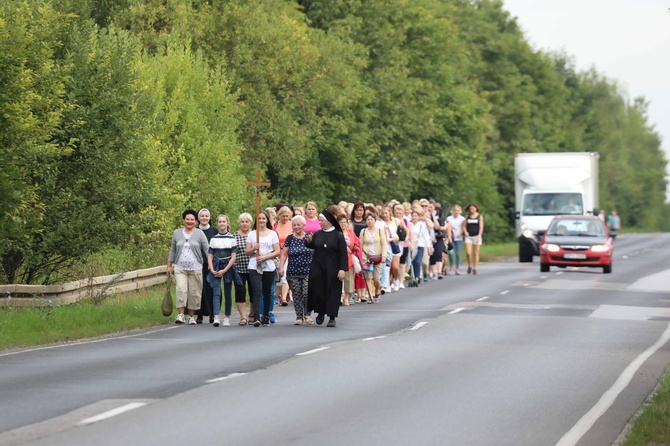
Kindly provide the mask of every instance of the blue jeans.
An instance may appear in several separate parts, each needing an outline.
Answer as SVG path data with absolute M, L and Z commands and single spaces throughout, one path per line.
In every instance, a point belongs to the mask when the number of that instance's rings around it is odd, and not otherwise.
M 213 291 L 213 311 L 212 315 L 216 316 L 220 314 L 222 297 L 221 292 L 221 278 L 214 277 L 211 272 L 208 275 L 208 280 Z M 233 282 L 224 282 L 225 308 L 225 316 L 229 317 L 231 315 L 232 305 L 232 286 Z
M 390 270 L 392 254 L 392 250 L 389 243 L 386 256 L 386 262 L 382 270 L 381 278 L 380 283 L 383 288 L 389 288 L 389 282 Z
M 460 266 L 461 258 L 461 253 L 463 242 L 463 240 L 457 240 L 459 241 L 453 240 L 454 249 L 448 252 L 449 262 L 451 267 L 455 267 L 457 270 Z M 455 264 L 454 261 L 454 256 L 455 258 Z
M 421 278 L 421 265 L 424 253 L 425 248 L 423 247 L 418 247 L 417 250 L 416 256 L 412 259 L 413 277 L 416 278 Z

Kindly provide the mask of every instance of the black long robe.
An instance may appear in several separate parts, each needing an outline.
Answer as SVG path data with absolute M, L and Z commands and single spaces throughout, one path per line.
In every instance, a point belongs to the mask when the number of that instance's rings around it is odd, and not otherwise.
M 342 282 L 337 277 L 339 270 L 348 271 L 347 247 L 345 239 L 341 231 L 335 230 L 327 232 L 321 230 L 314 233 L 310 243 L 306 243 L 307 247 L 314 249 L 310 269 L 308 285 L 308 311 L 313 311 L 319 314 L 325 314 L 331 317 L 338 317 L 342 288 Z

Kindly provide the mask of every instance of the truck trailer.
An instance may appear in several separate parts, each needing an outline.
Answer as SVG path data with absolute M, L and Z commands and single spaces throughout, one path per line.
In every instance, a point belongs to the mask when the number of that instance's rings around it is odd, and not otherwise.
M 599 210 L 598 197 L 598 152 L 566 152 L 562 153 L 515 153 L 515 208 L 513 212 L 516 222 L 517 235 L 519 246 L 519 262 L 533 262 L 533 256 L 539 255 L 539 245 L 543 235 L 555 215 L 598 215 Z

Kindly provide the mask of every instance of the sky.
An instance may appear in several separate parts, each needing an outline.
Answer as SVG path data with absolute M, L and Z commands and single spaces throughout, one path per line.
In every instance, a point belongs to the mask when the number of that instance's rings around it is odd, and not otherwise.
M 649 102 L 648 113 L 648 122 L 662 138 L 662 148 L 670 161 L 670 0 L 503 0 L 505 9 L 516 18 L 528 41 L 538 50 L 561 51 L 572 57 L 579 71 L 584 71 L 593 67 L 604 76 L 617 82 L 630 99 L 642 96 Z

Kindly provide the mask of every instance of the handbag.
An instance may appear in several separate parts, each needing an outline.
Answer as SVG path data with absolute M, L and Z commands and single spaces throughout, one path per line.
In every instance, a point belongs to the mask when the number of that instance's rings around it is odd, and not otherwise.
M 368 260 L 373 264 L 377 264 L 381 263 L 382 259 L 382 255 L 380 254 L 376 254 L 374 255 L 368 255 Z
M 394 254 L 400 254 L 401 252 L 400 246 L 399 246 L 398 242 L 391 241 L 390 243 L 392 252 Z
M 164 297 L 161 303 L 161 311 L 163 315 L 167 317 L 172 315 L 174 308 L 173 300 L 171 290 L 172 281 L 171 277 L 168 277 L 167 285 L 165 290 Z
M 353 265 L 353 269 L 356 274 L 361 272 L 362 270 L 362 268 L 361 263 L 357 255 L 352 255 Z

